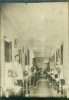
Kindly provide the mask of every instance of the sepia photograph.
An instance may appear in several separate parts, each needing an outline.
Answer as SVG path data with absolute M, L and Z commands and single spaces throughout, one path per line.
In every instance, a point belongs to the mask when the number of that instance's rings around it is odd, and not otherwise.
M 24 3 L 25 2 L 19 3 L 7 3 L 9 2 L 3 3 L 4 2 L 0 3 L 0 97 L 4 97 L 6 98 L 13 97 L 32 98 L 69 98 L 69 19 L 68 21 L 69 15 L 69 2 L 52 2 Z

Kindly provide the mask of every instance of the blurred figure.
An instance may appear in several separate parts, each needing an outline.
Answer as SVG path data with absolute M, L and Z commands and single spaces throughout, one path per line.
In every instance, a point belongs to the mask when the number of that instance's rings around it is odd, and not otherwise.
M 34 64 L 32 68 L 31 66 L 31 73 L 32 71 L 31 80 L 31 85 L 37 86 L 36 85 L 36 84 L 38 76 L 38 67 L 35 65 Z

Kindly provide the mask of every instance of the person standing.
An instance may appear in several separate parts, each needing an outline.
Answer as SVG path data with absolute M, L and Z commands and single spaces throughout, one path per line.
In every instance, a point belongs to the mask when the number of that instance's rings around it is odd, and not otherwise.
M 13 64 L 12 68 L 14 75 L 14 85 L 17 86 L 23 87 L 23 73 L 21 64 L 19 62 L 19 55 L 15 55 L 15 60 Z M 22 90 L 21 93 L 22 95 Z

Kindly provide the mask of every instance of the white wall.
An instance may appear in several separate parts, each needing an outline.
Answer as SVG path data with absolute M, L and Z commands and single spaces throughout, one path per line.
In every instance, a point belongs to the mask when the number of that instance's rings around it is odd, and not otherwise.
M 23 39 L 17 31 L 7 16 L 3 10 L 1 8 L 1 86 L 2 88 L 5 84 L 4 80 L 5 76 L 5 67 L 4 54 L 4 36 L 6 36 L 12 43 L 12 62 L 14 62 L 14 56 L 18 54 L 18 48 L 20 48 L 22 52 L 22 49 L 23 45 L 25 49 L 25 53 L 23 53 L 22 54 L 22 66 L 24 70 L 25 64 L 25 54 L 26 52 L 27 54 L 27 49 L 31 50 L 30 51 L 30 56 L 31 54 L 30 59 L 30 65 L 32 65 L 32 59 L 34 56 L 34 55 L 31 49 L 28 47 Z M 14 46 L 14 40 L 17 39 L 18 40 L 18 44 L 16 49 Z

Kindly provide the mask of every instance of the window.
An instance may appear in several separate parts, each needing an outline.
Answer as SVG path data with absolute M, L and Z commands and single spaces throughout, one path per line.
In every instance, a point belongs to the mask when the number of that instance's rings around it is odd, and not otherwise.
M 36 64 L 36 60 L 38 59 L 34 58 L 33 59 L 33 64 Z
M 12 42 L 10 41 L 5 37 L 4 44 L 4 50 L 5 62 L 11 62 L 12 60 Z
M 61 46 L 61 66 L 63 63 L 63 43 Z
M 28 52 L 28 66 L 29 64 L 29 58 L 30 60 L 29 55 L 29 49 Z
M 27 65 L 27 55 L 25 55 L 25 65 Z
M 58 59 L 60 59 L 60 50 L 58 48 Z
M 56 50 L 56 62 L 58 59 L 58 52 Z

